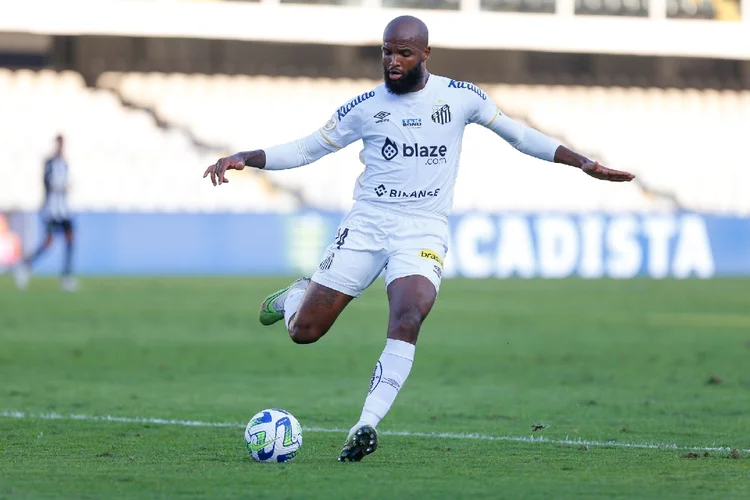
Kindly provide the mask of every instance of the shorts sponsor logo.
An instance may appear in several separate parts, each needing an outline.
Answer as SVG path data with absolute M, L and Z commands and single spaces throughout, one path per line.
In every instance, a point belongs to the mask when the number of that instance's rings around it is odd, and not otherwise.
M 408 118 L 406 119 L 402 119 L 402 126 L 405 128 L 421 128 L 422 124 L 421 118 Z
M 337 111 L 337 117 L 340 122 L 352 109 L 354 109 L 358 105 L 367 100 L 375 96 L 374 90 L 369 92 L 365 93 L 358 96 L 348 103 L 340 107 Z
M 390 116 L 390 113 L 385 111 L 381 111 L 374 115 L 375 120 L 376 119 L 375 123 L 378 124 L 382 123 L 389 122 L 388 116 Z
M 440 266 L 436 265 L 433 266 L 433 270 L 439 279 L 440 278 L 442 277 L 442 269 Z
M 484 100 L 487 100 L 487 95 L 483 91 L 473 84 L 467 82 L 451 80 L 448 85 L 449 89 L 450 88 L 466 89 L 475 93 Z
M 435 252 L 431 250 L 424 249 L 420 251 L 420 257 L 432 260 L 436 262 L 442 267 L 443 267 L 443 259 Z
M 340 227 L 336 234 L 335 239 L 335 243 L 334 243 L 337 247 L 337 249 L 341 249 L 341 248 L 344 244 L 346 239 L 349 234 L 349 229 L 344 227 L 343 231 Z

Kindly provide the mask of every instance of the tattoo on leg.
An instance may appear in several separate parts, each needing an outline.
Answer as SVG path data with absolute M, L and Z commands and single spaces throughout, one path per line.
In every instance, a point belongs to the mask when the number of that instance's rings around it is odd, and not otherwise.
M 335 304 L 338 292 L 329 288 L 325 287 L 315 287 L 315 289 L 310 291 L 309 299 L 312 304 L 317 305 L 321 305 L 328 306 L 329 308 Z

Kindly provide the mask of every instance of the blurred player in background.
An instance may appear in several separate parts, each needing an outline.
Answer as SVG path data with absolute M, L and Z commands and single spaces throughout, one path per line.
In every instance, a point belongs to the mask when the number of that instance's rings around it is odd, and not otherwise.
M 62 135 L 58 135 L 55 140 L 56 144 L 55 154 L 45 162 L 43 179 L 45 191 L 45 195 L 42 216 L 46 230 L 44 240 L 37 250 L 23 259 L 15 269 L 15 281 L 18 288 L 23 289 L 27 288 L 32 267 L 35 262 L 51 246 L 54 233 L 61 230 L 65 237 L 65 252 L 64 263 L 61 276 L 61 288 L 66 291 L 75 291 L 78 283 L 72 275 L 72 264 L 74 241 L 74 230 L 68 202 L 69 176 L 69 167 L 63 153 L 64 145 L 64 139 Z
M 561 145 L 541 133 L 506 116 L 486 93 L 474 84 L 427 73 L 426 62 L 430 53 L 427 27 L 417 18 L 405 16 L 392 20 L 385 29 L 382 50 L 384 83 L 343 103 L 320 129 L 302 139 L 267 149 L 243 152 L 221 159 L 205 171 L 215 186 L 228 182 L 224 175 L 228 169 L 240 170 L 247 166 L 269 170 L 289 169 L 309 164 L 362 138 L 364 146 L 359 158 L 366 165 L 355 186 L 355 204 L 342 222 L 335 237 L 312 278 L 300 278 L 287 287 L 268 296 L 261 306 L 260 322 L 267 326 L 283 319 L 293 342 L 304 344 L 316 342 L 329 330 L 348 303 L 361 294 L 384 271 L 389 310 L 386 346 L 374 369 L 360 419 L 351 429 L 339 457 L 339 461 L 359 461 L 378 447 L 377 425 L 384 418 L 411 371 L 419 330 L 436 301 L 449 241 L 447 218 L 451 210 L 464 129 L 470 122 L 488 128 L 523 153 L 547 161 L 569 165 L 596 179 L 623 183 L 635 178 L 630 173 L 609 169 Z M 493 157 L 487 157 L 487 169 L 501 168 Z

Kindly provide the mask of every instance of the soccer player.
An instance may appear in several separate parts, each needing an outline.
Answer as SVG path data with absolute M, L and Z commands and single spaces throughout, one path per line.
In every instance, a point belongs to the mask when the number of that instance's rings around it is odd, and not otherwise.
M 204 172 L 215 186 L 228 182 L 226 170 L 250 167 L 274 171 L 305 166 L 362 138 L 364 147 L 360 157 L 365 167 L 354 188 L 354 206 L 342 221 L 335 236 L 312 277 L 298 279 L 285 288 L 269 295 L 262 303 L 259 320 L 265 326 L 284 319 L 291 339 L 300 345 L 316 342 L 329 330 L 347 304 L 362 293 L 384 271 L 389 310 L 386 346 L 375 366 L 360 419 L 351 429 L 338 460 L 357 461 L 376 450 L 378 444 L 377 425 L 385 417 L 411 370 L 420 327 L 432 309 L 439 290 L 448 239 L 447 217 L 452 207 L 453 187 L 457 175 L 463 131 L 467 124 L 479 124 L 496 133 L 522 153 L 551 162 L 569 165 L 594 178 L 613 182 L 632 181 L 633 174 L 610 169 L 568 149 L 539 132 L 507 117 L 484 91 L 473 84 L 428 73 L 426 63 L 430 54 L 427 26 L 419 19 L 405 15 L 392 20 L 385 28 L 382 47 L 384 83 L 343 103 L 320 129 L 299 140 L 261 150 L 242 152 L 218 160 Z
M 77 287 L 77 282 L 72 276 L 72 262 L 74 235 L 74 230 L 67 198 L 69 183 L 69 171 L 68 164 L 63 154 L 64 139 L 62 135 L 58 135 L 55 140 L 56 144 L 55 155 L 45 161 L 43 179 L 45 191 L 45 196 L 42 214 L 45 223 L 46 231 L 45 238 L 37 250 L 25 258 L 15 269 L 15 281 L 18 288 L 25 289 L 28 285 L 31 265 L 51 246 L 54 232 L 61 229 L 64 233 L 66 244 L 63 270 L 61 276 L 61 288 L 66 291 L 74 291 Z

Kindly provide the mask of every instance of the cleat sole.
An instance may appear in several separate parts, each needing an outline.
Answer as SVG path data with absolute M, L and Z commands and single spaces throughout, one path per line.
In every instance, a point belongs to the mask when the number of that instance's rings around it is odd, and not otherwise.
M 357 430 L 346 442 L 338 458 L 338 461 L 345 462 L 359 462 L 366 456 L 376 451 L 378 446 L 378 438 L 377 431 L 369 425 L 365 425 Z

